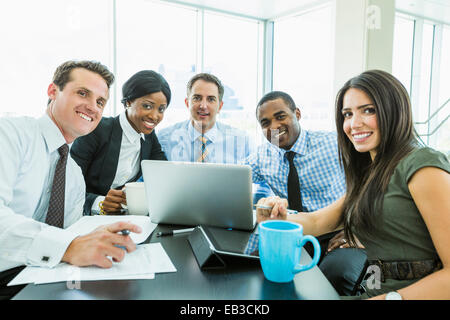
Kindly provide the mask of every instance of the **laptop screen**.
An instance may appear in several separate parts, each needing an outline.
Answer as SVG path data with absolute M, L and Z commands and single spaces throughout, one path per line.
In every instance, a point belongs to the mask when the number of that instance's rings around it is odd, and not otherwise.
M 207 225 L 217 227 L 245 230 L 254 230 L 254 220 L 252 206 L 252 182 L 250 166 L 228 164 L 194 163 L 148 160 L 141 161 L 143 173 L 147 202 L 152 223 L 159 223 L 195 226 L 200 225 Z

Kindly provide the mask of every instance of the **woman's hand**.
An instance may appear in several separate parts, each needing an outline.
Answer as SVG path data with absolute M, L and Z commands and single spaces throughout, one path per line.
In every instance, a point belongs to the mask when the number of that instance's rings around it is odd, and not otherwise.
M 349 248 L 350 246 L 345 236 L 343 229 L 342 231 L 338 233 L 331 239 L 330 240 L 328 244 L 327 253 L 331 252 L 332 251 L 337 248 Z
M 330 240 L 328 244 L 327 253 L 328 253 L 338 248 L 348 248 L 352 247 L 346 238 L 345 234 L 343 230 L 337 234 Z M 355 240 L 356 244 L 353 247 L 363 249 L 365 248 L 355 236 Z
M 256 212 L 257 216 L 257 221 L 260 222 L 267 220 L 286 220 L 288 203 L 287 199 L 283 199 L 277 196 L 274 196 L 266 198 L 262 198 L 258 201 L 257 206 L 261 206 L 260 205 L 269 207 L 272 209 L 267 209 L 257 208 Z
M 118 190 L 110 189 L 102 203 L 102 208 L 105 213 L 109 215 L 110 214 L 112 215 L 117 214 L 121 215 L 122 204 L 126 205 L 126 196 L 124 191 L 120 190 Z

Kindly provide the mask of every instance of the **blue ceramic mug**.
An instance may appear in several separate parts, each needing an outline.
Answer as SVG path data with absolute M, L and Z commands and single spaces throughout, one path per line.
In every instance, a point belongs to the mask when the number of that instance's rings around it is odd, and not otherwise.
M 318 240 L 314 237 L 309 235 L 303 236 L 303 227 L 299 224 L 287 221 L 272 220 L 270 221 L 265 221 L 259 224 L 259 253 L 261 265 L 265 276 L 270 281 L 283 283 L 292 281 L 295 275 L 299 272 L 308 270 L 314 267 L 318 263 L 320 256 L 320 246 Z M 300 265 L 301 248 L 309 241 L 314 246 L 314 256 L 311 263 L 307 265 Z

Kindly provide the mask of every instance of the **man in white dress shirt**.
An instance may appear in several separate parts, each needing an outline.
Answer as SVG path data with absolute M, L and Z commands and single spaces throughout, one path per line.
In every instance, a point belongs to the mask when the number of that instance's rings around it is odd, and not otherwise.
M 60 157 L 58 149 L 66 144 L 70 147 L 73 141 L 78 137 L 90 133 L 98 124 L 109 96 L 109 88 L 115 78 L 106 67 L 97 62 L 85 61 L 68 61 L 59 66 L 47 91 L 49 99 L 45 115 L 38 119 L 28 117 L 0 118 L 0 149 L 2 153 L 0 161 L 0 236 L 0 299 L 9 298 L 23 287 L 6 287 L 7 283 L 26 265 L 52 267 L 63 261 L 78 266 L 95 265 L 106 268 L 112 265 L 110 257 L 115 261 L 122 261 L 126 252 L 114 245 L 124 246 L 130 253 L 136 248 L 130 237 L 118 234 L 119 230 L 128 229 L 133 232 L 140 232 L 140 227 L 127 223 L 117 223 L 102 227 L 87 235 L 78 237 L 64 229 L 81 218 L 85 192 L 85 184 L 80 169 L 69 155 L 65 170 L 65 198 L 62 204 L 64 212 L 63 228 L 48 225 L 46 221 L 55 170 Z

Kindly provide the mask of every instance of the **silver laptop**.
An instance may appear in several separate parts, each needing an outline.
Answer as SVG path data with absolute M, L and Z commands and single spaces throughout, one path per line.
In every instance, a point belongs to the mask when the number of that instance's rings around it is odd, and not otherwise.
M 251 167 L 242 165 L 181 162 L 144 160 L 141 163 L 148 206 L 152 223 L 176 224 L 193 226 L 204 225 L 245 230 L 253 230 L 255 225 L 255 217 L 252 206 L 252 190 Z

